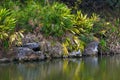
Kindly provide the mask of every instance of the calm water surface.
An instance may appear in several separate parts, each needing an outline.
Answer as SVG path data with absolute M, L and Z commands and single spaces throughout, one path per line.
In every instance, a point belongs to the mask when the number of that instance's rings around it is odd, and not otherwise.
M 117 56 L 97 58 L 98 57 L 90 57 L 78 59 L 61 59 L 63 60 L 57 59 L 50 61 L 35 62 L 31 63 L 16 63 L 4 64 L 0 64 L 0 80 L 120 80 L 120 55 L 117 55 Z

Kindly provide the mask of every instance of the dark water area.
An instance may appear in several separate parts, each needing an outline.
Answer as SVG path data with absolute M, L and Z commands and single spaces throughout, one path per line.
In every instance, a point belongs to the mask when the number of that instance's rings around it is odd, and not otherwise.
M 116 55 L 116 56 L 96 57 L 88 57 L 84 58 L 70 59 L 57 59 L 49 61 L 33 62 L 20 63 L 16 63 L 0 64 L 0 80 L 120 80 L 120 55 Z

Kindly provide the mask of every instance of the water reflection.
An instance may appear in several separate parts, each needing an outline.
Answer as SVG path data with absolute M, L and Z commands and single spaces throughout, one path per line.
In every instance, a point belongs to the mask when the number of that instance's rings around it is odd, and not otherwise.
M 20 63 L 14 64 L 16 63 L 4 64 L 0 64 L 0 80 L 119 80 L 120 78 L 119 76 L 120 72 L 120 56 L 116 55 L 118 56 L 108 57 L 104 57 L 100 58 L 94 57 L 90 57 L 78 59 L 61 59 L 63 60 L 57 59 L 50 61 L 37 62 L 31 63 Z
M 83 58 L 83 60 L 86 66 L 88 66 L 92 68 L 97 68 L 98 66 L 98 57 L 89 57 L 87 58 Z

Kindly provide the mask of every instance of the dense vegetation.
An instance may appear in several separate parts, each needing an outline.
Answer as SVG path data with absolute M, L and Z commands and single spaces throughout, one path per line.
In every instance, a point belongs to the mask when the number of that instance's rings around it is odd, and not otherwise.
M 120 17 L 119 13 L 120 1 L 118 0 L 112 1 L 114 0 L 94 0 L 77 0 L 73 0 L 65 1 L 65 4 L 63 3 L 64 1 L 60 0 L 53 0 L 53 2 L 48 0 L 37 1 L 31 0 L 25 0 L 27 1 L 19 0 L 15 0 L 17 1 L 11 0 L 2 0 L 0 4 L 0 50 L 5 49 L 12 46 L 12 42 L 17 41 L 15 44 L 20 44 L 20 38 L 24 35 L 22 34 L 30 32 L 33 33 L 42 33 L 45 37 L 47 36 L 51 36 L 55 38 L 60 41 L 63 45 L 67 53 L 69 49 L 69 51 L 78 50 L 83 50 L 85 45 L 89 42 L 93 40 L 99 40 L 100 42 L 100 51 L 102 52 L 109 51 L 109 44 L 112 43 L 119 43 L 119 34 L 120 21 L 119 17 Z M 67 34 L 72 34 L 73 36 L 74 45 L 72 45 L 70 38 L 71 37 L 64 36 Z M 118 38 L 111 39 L 112 36 L 116 37 Z M 104 5 L 100 5 L 103 4 L 104 2 Z M 64 38 L 64 39 L 61 38 L 65 37 Z

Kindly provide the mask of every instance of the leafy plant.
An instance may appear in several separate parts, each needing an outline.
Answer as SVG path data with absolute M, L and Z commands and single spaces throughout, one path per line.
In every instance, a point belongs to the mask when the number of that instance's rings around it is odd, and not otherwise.
M 24 7 L 20 7 L 19 9 L 13 11 L 13 15 L 15 16 L 17 20 L 16 25 L 17 23 L 17 28 L 20 29 L 18 28 L 22 29 L 25 29 L 27 31 L 33 31 L 33 30 L 36 26 L 37 28 L 40 22 L 40 14 L 39 16 L 41 9 L 40 11 L 41 7 L 38 3 L 33 1 L 30 1 L 25 3 L 27 4 L 22 6 Z
M 107 46 L 106 40 L 102 39 L 101 40 L 100 42 L 101 50 L 104 51 L 106 50 L 106 46 Z
M 94 14 L 92 14 L 89 18 L 87 14 L 83 14 L 81 11 L 77 11 L 77 13 L 74 17 L 74 21 L 73 19 L 75 25 L 74 26 L 70 31 L 75 35 L 76 35 L 80 38 L 79 39 L 86 43 L 90 42 L 92 39 L 93 41 L 94 35 L 92 31 L 93 29 L 94 31 L 93 27 L 94 25 L 99 19 L 98 15 Z
M 15 18 L 11 15 L 11 11 L 6 9 L 1 9 L 0 12 L 0 40 L 1 44 L 0 42 L 1 46 L 2 46 L 6 48 L 9 46 L 9 41 L 8 43 L 9 39 L 10 36 L 12 36 L 10 35 L 14 33 L 15 24 L 16 22 Z
M 59 3 L 54 3 L 54 4 L 43 7 L 42 11 L 41 12 L 41 16 L 42 16 L 41 20 L 43 24 L 42 30 L 40 30 L 48 36 L 49 35 L 54 36 L 58 36 L 56 37 L 61 36 L 65 33 L 66 30 L 72 29 L 71 28 L 73 25 L 73 20 L 72 22 L 73 14 L 72 16 L 71 11 L 65 4 Z
M 4 40 L 5 39 L 9 37 L 13 32 L 15 27 L 16 20 L 15 19 L 11 14 L 11 11 L 10 10 L 2 9 L 0 11 L 0 39 Z
M 76 29 L 80 31 L 73 31 L 77 34 L 82 33 L 90 33 L 90 32 L 92 29 L 95 22 L 97 21 L 98 17 L 98 16 L 94 14 L 89 18 L 87 14 L 83 14 L 81 11 L 77 11 L 77 13 L 74 18 L 74 22 L 75 26 L 74 26 L 73 30 Z

